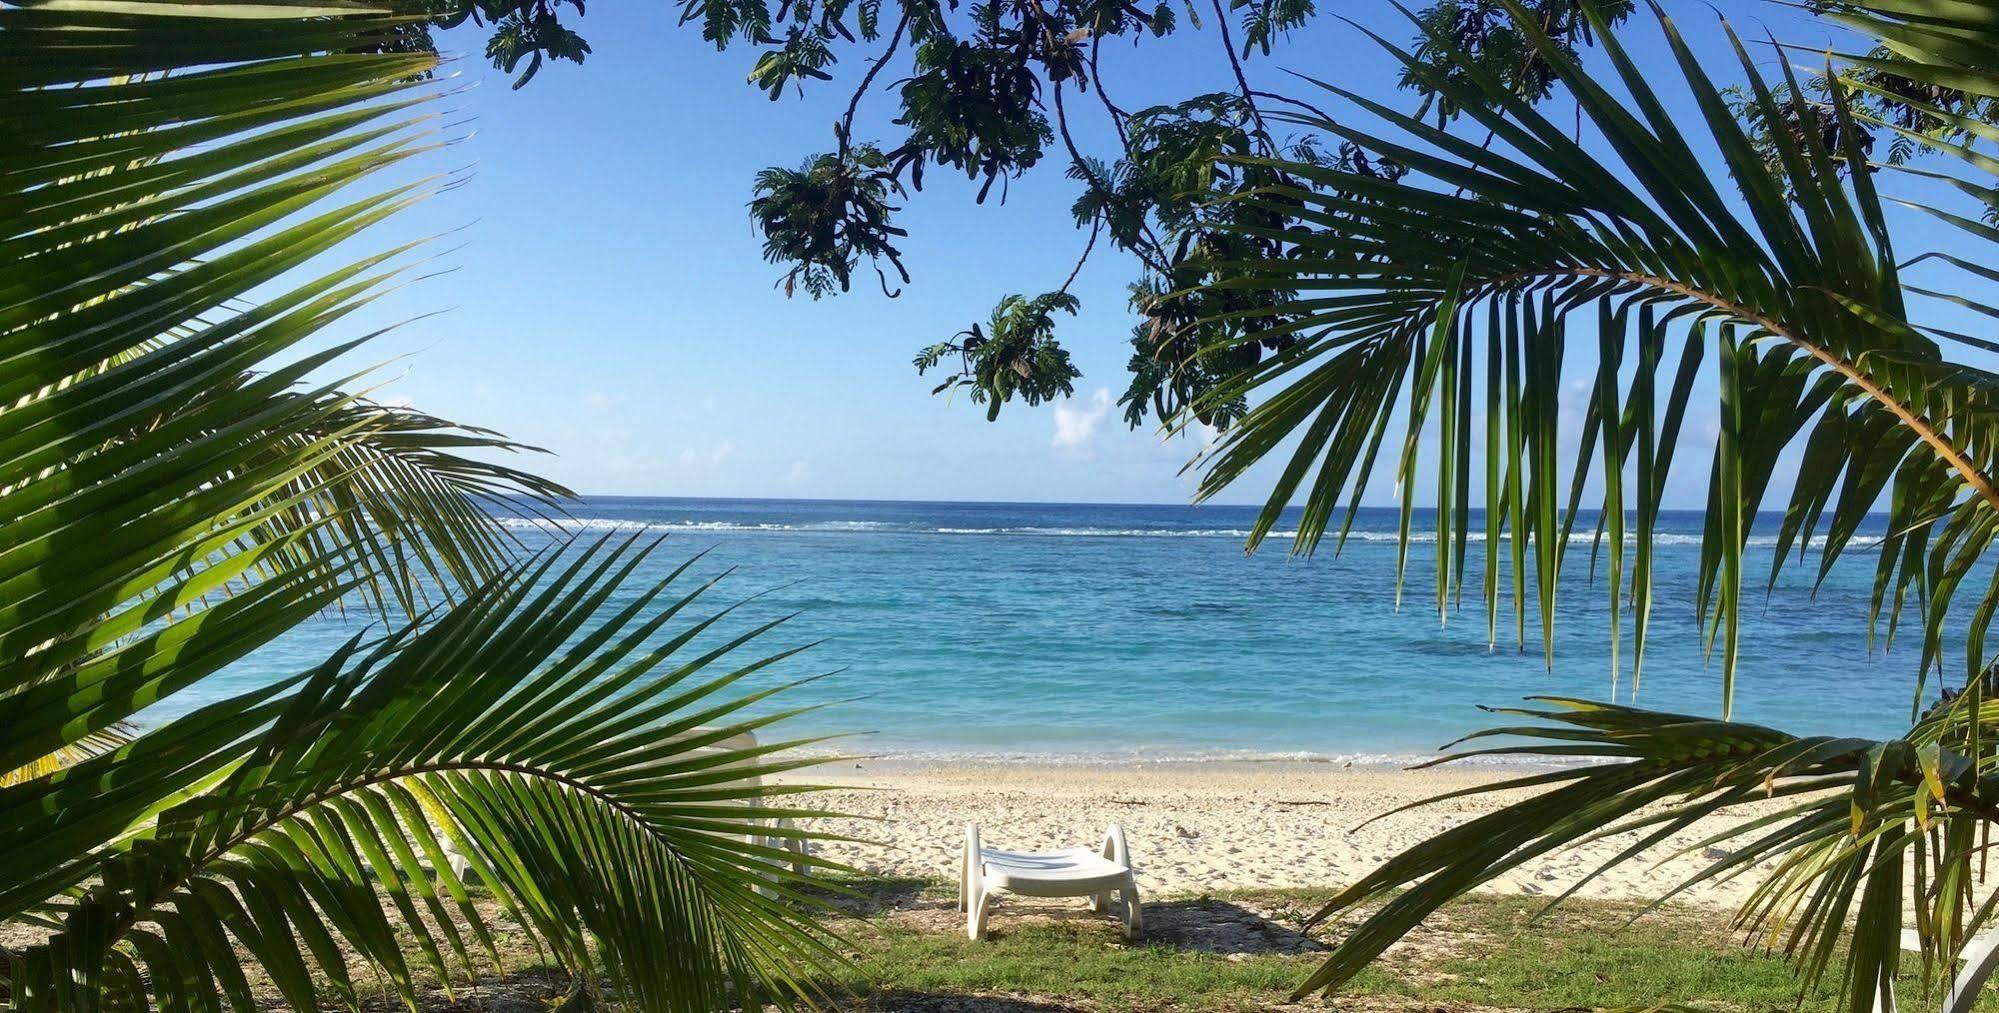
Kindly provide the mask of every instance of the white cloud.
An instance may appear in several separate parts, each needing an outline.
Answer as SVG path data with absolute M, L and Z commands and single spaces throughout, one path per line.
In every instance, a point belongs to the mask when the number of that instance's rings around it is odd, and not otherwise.
M 679 455 L 679 461 L 682 467 L 691 468 L 705 461 L 711 464 L 719 464 L 733 456 L 736 449 L 732 442 L 725 439 L 705 452 L 692 447 L 683 449 Z
M 625 400 L 620 396 L 612 395 L 602 391 L 591 391 L 584 395 L 583 401 L 586 407 L 594 411 L 605 411 L 619 406 Z
M 1191 445 L 1198 449 L 1204 450 L 1212 446 L 1220 436 L 1220 430 L 1203 422 L 1194 419 L 1190 424 L 1177 428 L 1161 425 L 1156 430 L 1162 446 L 1177 452 Z
M 1052 447 L 1086 451 L 1093 443 L 1112 406 L 1111 394 L 1107 388 L 1098 388 L 1087 401 L 1079 404 L 1074 398 L 1066 399 L 1054 407 L 1054 431 L 1051 442 Z
M 802 459 L 792 460 L 787 473 L 787 481 L 794 483 L 801 483 L 807 481 L 811 476 L 811 469 L 809 463 Z

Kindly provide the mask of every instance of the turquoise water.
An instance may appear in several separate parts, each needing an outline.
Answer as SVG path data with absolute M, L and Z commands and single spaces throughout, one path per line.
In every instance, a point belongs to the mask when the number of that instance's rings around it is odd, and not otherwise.
M 1475 710 L 1539 692 L 1605 698 L 1611 685 L 1604 585 L 1589 581 L 1586 543 L 1567 554 L 1554 671 L 1544 668 L 1530 601 L 1529 652 L 1518 651 L 1507 613 L 1498 651 L 1487 650 L 1485 614 L 1470 585 L 1465 607 L 1439 624 L 1429 546 L 1413 547 L 1405 607 L 1394 607 L 1395 512 L 1366 510 L 1340 557 L 1292 558 L 1282 538 L 1250 557 L 1241 549 L 1252 508 L 590 498 L 571 510 L 582 530 L 656 529 L 670 536 L 632 588 L 703 549 L 698 575 L 736 568 L 714 597 L 715 606 L 765 590 L 728 629 L 800 611 L 767 642 L 772 648 L 825 639 L 769 678 L 842 670 L 789 696 L 792 704 L 864 697 L 798 720 L 795 731 L 867 731 L 849 749 L 924 757 L 1170 759 L 1208 756 L 1396 760 L 1418 755 L 1494 718 Z M 1816 560 L 1788 572 L 1765 603 L 1760 598 L 1776 519 L 1764 518 L 1749 568 L 1755 612 L 1744 632 L 1736 716 L 1797 731 L 1881 734 L 1903 727 L 1914 691 L 1915 646 L 1869 658 L 1864 633 L 1872 555 L 1855 552 L 1814 599 L 1808 591 Z M 1663 521 L 1653 631 L 1638 703 L 1655 708 L 1718 713 L 1719 670 L 1703 658 L 1692 602 L 1700 517 L 1675 513 Z M 172 700 L 154 719 L 305 667 L 363 628 L 364 617 L 317 617 L 258 655 Z M 1481 580 L 1482 545 L 1472 546 L 1472 581 Z M 1628 643 L 1619 699 L 1630 691 Z

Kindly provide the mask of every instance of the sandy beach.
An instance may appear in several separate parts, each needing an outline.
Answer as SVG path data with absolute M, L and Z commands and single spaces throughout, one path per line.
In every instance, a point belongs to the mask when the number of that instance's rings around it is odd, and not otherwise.
M 1032 850 L 1098 843 L 1108 820 L 1124 825 L 1139 867 L 1141 890 L 1160 898 L 1231 889 L 1342 886 L 1414 843 L 1521 797 L 1520 791 L 1452 800 L 1359 825 L 1397 806 L 1459 788 L 1506 779 L 1521 772 L 1471 767 L 1419 770 L 1327 764 L 1192 762 L 1151 765 L 923 764 L 899 761 L 868 761 L 810 770 L 811 781 L 836 787 L 814 802 L 862 818 L 828 821 L 826 830 L 871 839 L 869 844 L 831 843 L 821 853 L 873 874 L 954 879 L 966 821 L 978 821 L 987 846 Z M 1558 894 L 1631 841 L 1620 837 L 1547 856 L 1487 885 L 1487 890 L 1524 895 Z M 1580 895 L 1608 899 L 1651 899 L 1707 865 L 1698 854 L 1654 864 L 1672 849 L 1665 847 L 1588 883 Z M 1731 907 L 1755 884 L 1751 875 L 1729 883 L 1705 884 L 1676 898 L 1675 903 Z M 1671 840 L 1675 847 L 1697 842 L 1722 826 L 1700 825 Z

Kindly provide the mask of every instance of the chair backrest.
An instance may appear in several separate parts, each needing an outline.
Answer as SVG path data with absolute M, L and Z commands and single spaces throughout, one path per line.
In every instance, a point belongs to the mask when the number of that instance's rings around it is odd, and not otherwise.
M 1977 935 L 1966 941 L 1957 956 L 1957 962 L 1963 965 L 1946 992 L 1942 1006 L 1944 1013 L 1970 1013 L 1981 993 L 1986 982 L 1999 967 L 1999 930 Z M 1892 984 L 1888 987 L 1886 998 L 1876 996 L 1875 1013 L 1895 1013 L 1898 1004 Z M 1905 929 L 1902 934 L 1902 948 L 1907 951 L 1921 952 L 1921 940 L 1916 931 Z
M 756 749 L 760 743 L 754 732 L 744 731 L 693 749 L 696 754 L 713 753 L 724 753 Z M 753 773 L 735 780 L 716 783 L 715 787 L 762 787 L 761 776 Z M 726 770 L 733 766 L 753 767 L 762 761 L 759 756 L 724 764 L 720 769 Z M 712 733 L 715 729 L 698 727 L 684 734 L 687 738 Z M 763 800 L 760 795 L 751 797 L 747 804 L 753 808 L 762 808 Z

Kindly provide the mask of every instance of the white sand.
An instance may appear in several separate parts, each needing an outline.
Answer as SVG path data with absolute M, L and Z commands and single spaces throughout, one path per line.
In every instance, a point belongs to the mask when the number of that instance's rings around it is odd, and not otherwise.
M 986 845 L 1026 850 L 1097 844 L 1108 820 L 1124 825 L 1139 866 L 1141 889 L 1156 897 L 1255 887 L 1337 887 L 1350 883 L 1405 847 L 1525 795 L 1518 792 L 1453 800 L 1379 820 L 1357 830 L 1359 824 L 1398 805 L 1476 783 L 1489 783 L 1521 772 L 1470 768 L 1415 771 L 1316 764 L 1178 763 L 1143 766 L 960 764 L 937 766 L 871 760 L 815 769 L 791 778 L 836 786 L 839 790 L 812 797 L 812 804 L 866 818 L 828 821 L 823 829 L 873 840 L 876 844 L 824 844 L 822 854 L 872 873 L 955 879 L 965 822 L 977 821 Z M 1703 824 L 1589 884 L 1580 896 L 1629 899 L 1655 898 L 1710 863 L 1697 854 L 1653 866 L 1673 846 L 1695 843 L 1722 825 Z M 1632 841 L 1625 837 L 1543 857 L 1490 884 L 1486 889 L 1521 894 L 1557 894 Z M 1759 878 L 1753 873 L 1729 883 L 1710 883 L 1682 895 L 1676 902 L 1733 907 Z

